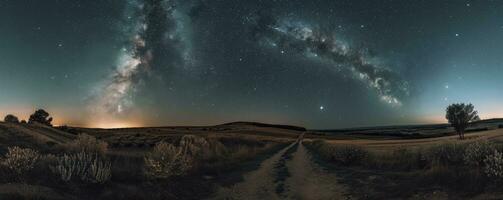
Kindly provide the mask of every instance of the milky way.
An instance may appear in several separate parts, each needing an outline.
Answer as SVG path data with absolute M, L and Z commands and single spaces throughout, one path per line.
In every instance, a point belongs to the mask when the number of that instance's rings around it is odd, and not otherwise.
M 176 17 L 175 16 L 175 2 L 168 0 L 147 0 L 143 2 L 132 1 L 127 5 L 131 7 L 126 14 L 128 19 L 133 19 L 133 23 L 125 26 L 124 30 L 130 31 L 127 41 L 120 54 L 117 66 L 105 84 L 100 87 L 94 97 L 91 105 L 91 109 L 96 112 L 120 115 L 127 112 L 133 107 L 134 103 L 133 98 L 138 87 L 150 76 L 152 72 L 166 71 L 175 66 L 183 65 L 185 55 L 180 44 L 182 40 L 178 34 Z
M 381 100 L 393 106 L 401 106 L 404 98 L 409 97 L 409 84 L 389 69 L 374 63 L 373 58 L 367 54 L 366 49 L 356 49 L 339 39 L 336 33 L 326 32 L 313 28 L 307 24 L 299 22 L 293 22 L 290 20 L 278 20 L 268 15 L 260 15 L 248 19 L 255 26 L 251 28 L 253 36 L 266 44 L 275 48 L 288 50 L 303 54 L 308 57 L 331 61 L 334 68 L 346 68 L 353 74 L 355 78 L 362 81 L 370 88 L 374 89 Z

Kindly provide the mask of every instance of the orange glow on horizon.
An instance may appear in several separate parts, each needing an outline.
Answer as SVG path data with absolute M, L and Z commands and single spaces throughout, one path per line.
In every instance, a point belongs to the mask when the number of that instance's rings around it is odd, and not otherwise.
M 115 122 L 98 122 L 92 123 L 85 127 L 92 128 L 103 128 L 107 129 L 116 128 L 131 128 L 136 127 L 140 127 L 144 126 L 140 123 L 124 122 L 117 121 Z

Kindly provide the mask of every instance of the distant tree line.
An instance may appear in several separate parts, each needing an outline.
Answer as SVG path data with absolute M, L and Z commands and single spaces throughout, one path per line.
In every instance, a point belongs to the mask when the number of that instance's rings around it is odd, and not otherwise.
M 32 124 L 35 123 L 41 124 L 49 126 L 52 126 L 52 121 L 53 119 L 48 112 L 42 109 L 37 109 L 29 118 L 28 123 Z M 24 120 L 19 121 L 19 118 L 12 114 L 5 115 L 4 122 L 9 123 L 26 123 L 26 121 Z

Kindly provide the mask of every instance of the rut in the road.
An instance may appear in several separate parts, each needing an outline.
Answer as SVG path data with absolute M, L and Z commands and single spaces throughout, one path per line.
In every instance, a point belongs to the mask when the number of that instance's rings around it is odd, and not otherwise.
M 270 158 L 264 161 L 258 169 L 249 173 L 244 175 L 244 181 L 237 184 L 229 188 L 220 188 L 213 199 L 223 199 L 227 200 L 234 199 L 257 200 L 261 199 L 274 200 L 284 199 L 315 200 L 350 199 L 347 195 L 345 187 L 339 184 L 335 175 L 329 173 L 314 162 L 302 143 L 298 141 L 281 150 Z
M 286 163 L 287 166 L 291 175 L 285 182 L 285 199 L 314 200 L 331 200 L 335 199 L 339 200 L 344 199 L 349 199 L 345 187 L 337 183 L 337 178 L 334 174 L 330 174 L 314 162 L 302 143 L 301 141 L 296 151 L 293 155 L 293 159 L 292 159 Z
M 242 200 L 250 200 L 267 199 L 273 200 L 280 199 L 276 191 L 276 172 L 275 168 L 286 152 L 296 144 L 295 142 L 287 147 L 281 150 L 268 159 L 263 162 L 258 169 L 249 173 L 244 175 L 244 181 L 237 184 L 229 188 L 220 188 L 217 192 L 216 196 L 211 199 L 222 200 Z

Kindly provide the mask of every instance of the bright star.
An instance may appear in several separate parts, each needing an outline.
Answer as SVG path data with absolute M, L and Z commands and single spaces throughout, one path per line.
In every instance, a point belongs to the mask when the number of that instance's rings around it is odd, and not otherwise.
M 320 110 L 324 110 L 324 106 L 320 106 L 319 108 Z

